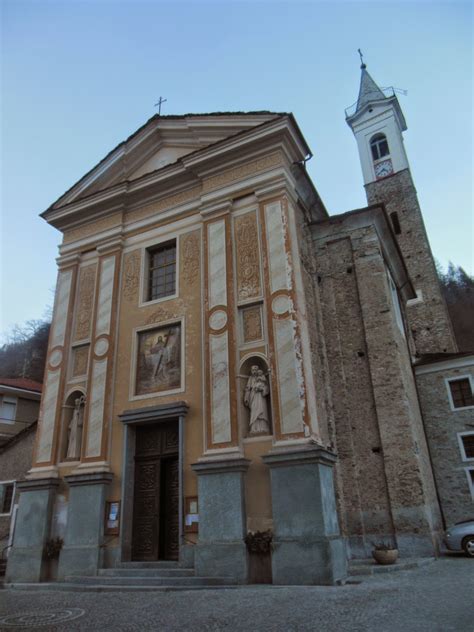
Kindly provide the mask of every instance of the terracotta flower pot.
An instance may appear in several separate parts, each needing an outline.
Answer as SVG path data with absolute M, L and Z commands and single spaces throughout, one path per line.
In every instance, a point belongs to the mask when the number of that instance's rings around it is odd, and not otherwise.
M 397 561 L 398 557 L 398 549 L 390 549 L 388 550 L 373 550 L 372 555 L 375 560 L 378 564 L 385 565 L 389 565 L 393 564 Z

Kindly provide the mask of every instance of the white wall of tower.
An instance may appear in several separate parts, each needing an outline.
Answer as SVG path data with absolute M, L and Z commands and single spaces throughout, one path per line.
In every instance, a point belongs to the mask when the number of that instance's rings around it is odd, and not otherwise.
M 385 103 L 372 106 L 361 114 L 359 118 L 350 124 L 357 141 L 363 175 L 364 183 L 375 182 L 376 178 L 370 144 L 371 139 L 377 132 L 385 135 L 388 141 L 390 156 L 386 157 L 391 159 L 394 173 L 409 168 L 408 161 L 404 146 L 401 128 L 394 107 L 390 104 Z

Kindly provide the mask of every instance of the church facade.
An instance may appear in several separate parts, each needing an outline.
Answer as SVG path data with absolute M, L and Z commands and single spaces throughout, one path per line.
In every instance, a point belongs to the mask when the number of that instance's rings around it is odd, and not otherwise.
M 363 66 L 359 99 L 346 118 L 358 142 L 369 207 L 330 217 L 304 167 L 310 150 L 292 114 L 266 112 L 168 116 L 154 116 L 45 211 L 42 217 L 62 232 L 56 298 L 34 460 L 21 494 L 14 543 L 9 559 L 7 582 L 35 582 L 44 578 L 44 544 L 50 537 L 63 537 L 56 577 L 95 576 L 99 569 L 135 563 L 172 562 L 195 569 L 196 576 L 245 584 L 249 577 L 249 556 L 244 539 L 248 533 L 272 531 L 272 581 L 277 584 L 332 584 L 345 578 L 348 558 L 369 556 L 373 540 L 387 539 L 404 555 L 433 555 L 444 529 L 413 369 L 414 358 L 426 353 L 457 353 L 456 344 L 441 292 L 403 146 L 404 118 L 395 95 L 381 92 Z

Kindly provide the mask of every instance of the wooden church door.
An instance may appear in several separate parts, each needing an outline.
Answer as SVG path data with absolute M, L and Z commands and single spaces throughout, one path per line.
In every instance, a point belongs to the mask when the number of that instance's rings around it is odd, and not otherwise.
M 179 551 L 179 433 L 177 421 L 152 425 L 140 426 L 136 429 L 133 527 L 132 534 L 132 559 L 139 561 L 178 560 Z

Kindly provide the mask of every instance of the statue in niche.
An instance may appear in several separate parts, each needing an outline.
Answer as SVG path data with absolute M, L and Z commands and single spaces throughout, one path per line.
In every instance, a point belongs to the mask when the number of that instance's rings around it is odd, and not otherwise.
M 66 457 L 69 459 L 76 459 L 80 458 L 82 440 L 83 420 L 84 412 L 85 396 L 82 396 L 75 399 L 75 406 L 69 426 L 68 448 Z
M 268 382 L 263 371 L 256 365 L 251 366 L 251 373 L 248 379 L 244 395 L 244 404 L 250 409 L 249 436 L 265 434 L 270 434 L 270 427 L 267 402 L 266 399 L 269 393 L 269 389 Z

